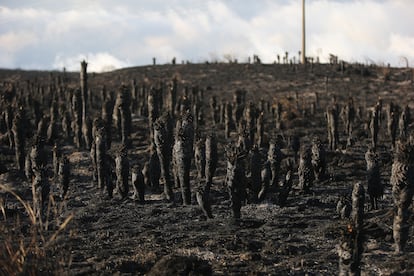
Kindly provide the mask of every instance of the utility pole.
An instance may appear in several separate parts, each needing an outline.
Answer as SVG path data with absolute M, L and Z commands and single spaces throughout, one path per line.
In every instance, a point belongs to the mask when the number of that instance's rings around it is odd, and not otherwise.
M 306 34 L 305 27 L 305 0 L 302 0 L 302 55 L 301 60 L 302 64 L 306 64 L 306 39 L 305 32 Z

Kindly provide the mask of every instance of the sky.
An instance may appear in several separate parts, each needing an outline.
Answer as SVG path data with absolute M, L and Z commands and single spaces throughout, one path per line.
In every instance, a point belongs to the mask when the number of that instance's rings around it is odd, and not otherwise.
M 301 44 L 302 0 L 296 0 L 98 0 L 36 0 L 1 0 L 0 5 L 0 68 L 52 70 L 80 71 L 80 62 L 84 59 L 88 61 L 88 71 L 100 72 L 126 67 L 152 64 L 152 58 L 156 56 L 157 64 L 170 63 L 174 56 L 179 64 L 183 61 L 195 62 L 236 60 L 246 63 L 249 56 L 257 54 L 264 63 L 272 63 L 286 52 L 297 59 Z M 318 57 L 323 62 L 327 61 L 331 53 L 346 61 L 403 67 L 414 65 L 414 0 L 306 0 L 306 56 Z

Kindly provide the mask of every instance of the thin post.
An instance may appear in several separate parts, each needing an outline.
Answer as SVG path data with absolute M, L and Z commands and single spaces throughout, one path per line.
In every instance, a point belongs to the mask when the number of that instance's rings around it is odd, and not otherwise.
M 305 0 L 302 0 L 302 55 L 301 60 L 302 64 L 306 64 L 306 47 L 305 24 Z
M 82 119 L 83 121 L 86 117 L 87 109 L 87 101 L 88 97 L 87 92 L 88 94 L 87 75 L 87 63 L 84 59 L 81 63 L 80 82 L 81 87 L 82 103 Z

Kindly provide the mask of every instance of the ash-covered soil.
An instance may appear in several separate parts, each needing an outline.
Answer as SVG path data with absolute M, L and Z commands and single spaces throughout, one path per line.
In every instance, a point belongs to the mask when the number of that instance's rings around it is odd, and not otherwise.
M 224 147 L 229 141 L 224 138 L 224 124 L 218 124 L 215 130 L 218 140 L 219 164 L 214 177 L 211 195 L 213 219 L 207 219 L 194 200 L 192 206 L 181 206 L 180 191 L 175 189 L 176 204 L 165 202 L 162 195 L 147 188 L 145 205 L 131 199 L 122 200 L 117 193 L 110 200 L 98 189 L 92 178 L 92 170 L 89 151 L 78 150 L 70 143 L 63 144 L 63 154 L 68 156 L 72 168 L 69 193 L 65 201 L 58 198 L 58 190 L 51 173 L 49 179 L 55 196 L 57 213 L 51 216 L 50 233 L 54 232 L 56 223 L 73 213 L 74 217 L 58 238 L 46 258 L 61 262 L 60 269 L 67 274 L 123 274 L 142 275 L 147 273 L 165 256 L 171 255 L 196 257 L 202 261 L 197 266 L 218 275 L 334 275 L 338 273 L 338 258 L 336 249 L 342 229 L 346 227 L 347 221 L 340 219 L 335 209 L 340 195 L 350 195 L 354 183 L 361 181 L 366 186 L 366 166 L 364 155 L 370 143 L 370 136 L 365 127 L 369 108 L 374 106 L 380 96 L 384 103 L 392 101 L 401 105 L 412 104 L 414 86 L 410 80 L 411 71 L 404 69 L 389 69 L 351 65 L 342 73 L 337 65 L 304 66 L 245 64 L 191 64 L 129 68 L 103 74 L 89 74 L 89 88 L 97 95 L 103 84 L 109 90 L 116 90 L 122 82 L 128 84 L 135 78 L 138 85 L 169 81 L 177 75 L 180 93 L 186 84 L 204 89 L 204 111 L 206 124 L 203 128 L 206 132 L 212 129 L 209 100 L 213 94 L 219 99 L 231 100 L 236 89 L 246 89 L 248 101 L 258 102 L 263 99 L 272 105 L 277 101 L 282 102 L 285 112 L 285 129 L 279 130 L 274 127 L 271 113 L 265 113 L 266 123 L 265 134 L 266 140 L 278 133 L 286 139 L 283 150 L 287 157 L 294 157 L 288 139 L 294 134 L 299 135 L 301 144 L 309 144 L 314 135 L 319 135 L 327 148 L 327 136 L 325 112 L 334 95 L 341 107 L 351 95 L 354 99 L 355 107 L 361 107 L 363 117 L 356 120 L 354 132 L 354 145 L 347 147 L 343 124 L 340 119 L 340 145 L 337 151 L 327 151 L 327 178 L 314 184 L 309 195 L 299 192 L 297 169 L 294 174 L 293 187 L 285 207 L 280 207 L 269 200 L 256 204 L 248 203 L 241 208 L 241 220 L 232 219 L 229 196 L 224 182 L 226 171 Z M 398 275 L 414 273 L 412 230 L 404 255 L 394 255 L 392 232 L 392 204 L 390 180 L 392 160 L 392 152 L 384 118 L 379 135 L 378 153 L 380 157 L 381 175 L 386 190 L 378 210 L 370 210 L 367 194 L 365 213 L 365 249 L 362 260 L 362 275 Z M 16 168 L 13 152 L 3 142 L 0 146 L 1 174 L 0 183 L 11 187 L 27 201 L 31 202 L 31 185 Z M 147 118 L 133 114 L 132 145 L 128 152 L 130 164 L 143 163 L 149 159 L 149 134 Z M 23 83 L 29 78 L 47 82 L 50 73 L 0 70 L 0 80 Z M 28 220 L 24 210 L 10 194 L 2 193 L 8 217 L 6 223 L 13 223 L 18 214 L 22 221 Z M 79 73 L 66 73 L 69 86 L 78 87 Z M 319 102 L 313 115 L 309 110 L 310 103 L 315 102 L 315 92 Z M 192 188 L 197 182 L 194 161 L 191 176 Z M 100 103 L 94 102 L 95 114 L 99 114 Z M 114 130 L 114 148 L 120 143 Z M 51 145 L 47 147 L 51 172 Z M 232 131 L 232 140 L 236 139 L 237 133 Z

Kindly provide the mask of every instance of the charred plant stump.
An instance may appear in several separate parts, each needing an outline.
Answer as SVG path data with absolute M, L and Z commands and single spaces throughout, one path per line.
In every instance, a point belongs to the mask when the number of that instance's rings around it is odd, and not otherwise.
M 74 142 L 77 148 L 79 149 L 81 148 L 82 138 L 82 102 L 81 91 L 77 88 L 74 92 L 72 99 L 72 107 L 73 113 L 72 124 L 72 128 L 74 132 Z
M 363 238 L 362 234 L 353 224 L 348 225 L 346 230 L 342 230 L 340 241 L 337 247 L 337 251 L 339 258 L 339 276 L 357 276 L 361 275 L 361 261 L 363 250 Z
M 81 95 L 82 107 L 81 126 L 83 138 L 83 140 L 85 143 L 85 147 L 86 149 L 90 149 L 92 139 L 90 131 L 90 121 L 89 123 L 87 119 L 88 113 L 88 103 L 89 99 L 88 94 L 88 83 L 87 78 L 88 80 L 87 69 L 87 63 L 83 60 L 81 63 L 80 79 Z
M 130 104 L 131 113 L 136 113 L 138 108 L 138 87 L 135 79 L 132 79 L 130 83 L 131 99 L 131 106 Z
M 219 123 L 219 115 L 220 115 L 217 104 L 217 100 L 216 96 L 212 96 L 210 99 L 209 104 L 210 106 L 211 118 L 213 125 L 215 125 Z
M 153 125 L 158 117 L 160 112 L 159 109 L 159 103 L 158 94 L 155 88 L 151 88 L 148 95 L 148 104 L 147 102 L 148 108 L 148 115 L 150 134 L 150 141 L 152 142 L 154 139 L 154 129 Z
M 206 148 L 205 139 L 202 137 L 198 137 L 196 140 L 195 144 L 194 153 L 194 158 L 197 171 L 197 175 L 198 179 L 200 179 L 205 178 L 206 164 Z
M 173 196 L 173 184 L 170 173 L 170 166 L 172 157 L 173 135 L 173 123 L 169 113 L 166 113 L 155 121 L 153 125 L 154 131 L 153 129 L 154 141 L 161 168 L 161 175 L 164 180 L 164 195 L 168 201 L 172 201 L 174 197 Z
M 35 137 L 35 140 L 32 146 L 30 153 L 30 162 L 32 166 L 32 170 L 34 173 L 42 168 L 45 168 L 47 164 L 47 155 L 44 149 L 44 143 L 41 137 Z
M 121 123 L 121 116 L 120 111 L 121 97 L 119 96 L 120 94 L 120 90 L 118 90 L 113 110 L 113 118 L 116 130 L 117 135 L 119 139 L 122 139 L 122 135 L 121 130 L 122 132 Z
M 344 220 L 345 219 L 349 219 L 352 209 L 352 199 L 350 195 L 341 195 L 339 199 L 338 200 L 336 207 L 336 211 L 340 218 Z
M 271 177 L 271 173 L 270 162 L 266 160 L 267 161 L 262 160 L 264 159 L 262 155 L 261 166 L 261 186 L 260 190 L 258 194 L 258 198 L 259 202 L 264 200 L 269 190 Z
M 227 102 L 222 102 L 219 107 L 219 123 L 223 124 L 225 123 L 226 109 Z M 231 115 L 231 112 L 230 113 Z
M 46 115 L 41 118 L 37 127 L 37 134 L 35 134 L 43 140 L 46 141 L 47 137 L 47 133 L 48 127 L 50 120 L 49 116 L 47 115 Z
M 66 195 L 69 187 L 70 178 L 71 168 L 69 160 L 66 156 L 62 156 L 64 157 L 60 158 L 59 163 L 58 176 L 59 186 L 61 190 L 61 198 L 65 198 Z
M 396 143 L 397 131 L 399 121 L 398 116 L 399 118 L 398 106 L 393 105 L 392 101 L 388 106 L 387 113 L 387 125 L 388 135 L 390 136 L 392 148 L 394 148 Z
M 102 136 L 102 133 L 97 133 L 102 130 L 100 129 L 105 129 L 105 125 L 103 120 L 99 117 L 96 117 L 93 122 L 92 129 L 92 137 L 93 137 L 91 145 L 90 154 L 90 155 L 92 163 L 93 174 L 92 172 L 93 177 L 93 181 L 98 181 L 97 154 L 97 135 L 98 135 Z M 101 136 L 98 142 L 102 143 L 102 138 Z M 103 134 L 103 138 L 107 134 Z M 105 144 L 105 149 L 103 150 L 106 150 L 106 146 Z
M 61 120 L 62 130 L 63 136 L 66 141 L 71 143 L 72 142 L 71 139 L 73 139 L 72 129 L 71 125 L 71 121 L 70 112 L 66 111 L 62 114 L 62 122 Z
M 278 187 L 279 176 L 280 172 L 280 166 L 284 156 L 280 148 L 280 144 L 279 142 L 275 140 L 271 140 L 270 145 L 269 143 L 268 155 L 267 157 L 270 164 L 271 172 L 271 179 L 270 186 L 272 190 L 276 191 Z
M 241 124 L 241 126 L 239 132 L 237 143 L 237 146 L 241 152 L 242 151 L 249 152 L 252 146 L 252 142 L 250 139 L 250 134 L 245 125 Z
M 186 89 L 184 91 L 184 95 L 181 96 L 177 105 L 178 107 L 178 113 L 181 114 L 182 114 L 188 110 L 191 110 L 191 101 L 188 95 L 188 87 L 186 87 Z
M 57 179 L 58 179 L 59 169 L 59 161 L 62 155 L 61 149 L 60 148 L 56 141 L 55 143 L 52 150 L 52 156 L 53 170 L 54 178 Z
M 29 151 L 26 155 L 25 162 L 25 173 L 26 179 L 30 184 L 32 181 L 33 174 L 32 167 L 30 153 Z
M 139 112 L 137 113 L 141 116 L 149 117 L 148 116 L 148 101 L 147 97 L 148 97 L 147 89 L 145 83 L 144 83 L 140 89 L 139 92 L 139 101 L 138 106 Z
M 255 144 L 251 150 L 250 157 L 250 165 L 249 163 L 250 171 L 250 179 L 249 183 L 250 199 L 249 197 L 250 202 L 254 203 L 258 203 L 258 200 L 259 194 L 261 190 L 261 178 L 262 158 L 258 148 Z
M 344 122 L 345 126 L 345 131 L 347 138 L 347 146 L 351 146 L 352 144 L 352 135 L 353 127 L 355 116 L 355 110 L 352 97 L 350 97 L 347 102 L 342 111 L 342 118 Z
M 112 121 L 114 106 L 114 101 L 110 98 L 112 97 L 107 97 L 102 107 L 102 119 L 105 127 L 106 133 L 105 138 L 106 136 L 106 145 L 108 149 L 111 148 L 112 138 Z
M 127 149 L 125 145 L 122 145 L 120 149 L 118 151 L 116 155 L 115 162 L 115 167 L 117 182 L 117 190 L 123 199 L 124 199 L 128 196 L 129 188 L 129 174 L 130 168 L 129 161 L 127 155 Z
M 320 181 L 324 179 L 325 178 L 326 166 L 326 152 L 324 147 L 319 137 L 315 136 L 312 141 L 312 145 L 311 152 L 312 152 L 311 161 L 313 169 L 314 175 L 316 181 Z
M 6 131 L 8 138 L 9 148 L 12 149 L 14 145 L 12 128 L 14 116 L 15 116 L 15 111 L 13 107 L 13 102 L 14 102 L 16 98 L 17 90 L 14 84 L 7 83 L 4 91 L 2 94 L 2 103 L 5 104 L 1 107 L 4 108 L 2 112 L 2 116 L 4 120 Z
M 362 183 L 359 182 L 354 185 L 352 193 L 352 204 L 351 219 L 354 226 L 357 231 L 361 231 L 363 226 L 364 216 L 365 193 L 365 190 L 362 184 Z
M 408 221 L 410 213 L 409 208 L 411 204 L 414 191 L 414 181 L 413 158 L 413 146 L 403 141 L 397 141 L 396 150 L 394 157 L 394 161 L 392 166 L 391 177 L 390 181 L 392 186 L 392 192 L 394 204 L 394 211 L 393 234 L 395 245 L 395 249 L 396 253 L 400 253 L 404 251 L 405 246 L 408 239 L 409 229 L 409 225 Z
M 46 173 L 46 169 L 44 166 L 34 170 L 34 176 L 32 184 L 33 207 L 34 214 L 38 220 L 43 221 L 45 218 L 46 213 L 45 212 L 48 204 L 50 189 L 50 185 Z
M 382 125 L 383 115 L 382 106 L 383 108 L 383 101 L 381 97 L 379 97 L 376 104 L 374 108 L 376 111 L 378 115 L 378 125 L 380 126 Z M 380 128 L 379 129 L 380 131 Z
M 246 128 L 249 134 L 249 139 L 251 142 L 251 144 L 255 143 L 255 134 L 257 130 L 256 125 L 256 120 L 257 116 L 256 112 L 256 108 L 253 102 L 249 102 L 249 103 L 245 109 L 244 112 L 244 117 L 246 120 Z
M 96 136 L 95 134 L 91 145 L 90 154 L 92 170 L 92 178 L 94 183 L 97 183 L 98 181 L 98 170 L 96 154 L 96 144 L 95 139 L 96 141 Z
M 334 151 L 337 149 L 339 141 L 338 124 L 338 114 L 337 109 L 335 104 L 327 109 L 326 114 L 327 122 L 328 136 L 329 150 Z
M 263 147 L 264 145 L 264 129 L 265 127 L 264 114 L 265 113 L 261 112 L 258 117 L 257 120 L 256 124 L 257 126 L 257 144 L 259 147 Z
M 194 128 L 195 130 L 199 130 L 202 125 L 204 125 L 203 111 L 201 102 L 198 102 L 198 101 L 193 104 L 193 115 L 194 121 L 193 119 L 194 124 Z
M 181 188 L 181 185 L 178 173 L 178 167 L 177 163 L 176 152 L 174 146 L 175 148 L 175 141 L 174 144 L 172 154 L 172 165 L 173 173 L 174 187 L 177 188 Z M 179 121 L 177 121 L 177 124 L 176 129 L 180 128 L 179 127 Z
M 56 103 L 52 103 L 51 107 L 50 108 L 50 121 L 47 130 L 47 142 L 52 145 L 58 137 L 59 136 L 58 132 L 59 133 L 57 121 L 58 121 L 58 108 Z
M 116 163 L 114 159 L 108 154 L 104 152 L 102 157 L 103 159 L 103 172 L 102 178 L 105 186 L 102 186 L 101 191 L 105 188 L 107 192 L 108 198 L 112 198 L 113 196 L 114 185 L 114 181 L 117 181 L 116 167 Z
M 410 109 L 408 105 L 406 105 L 403 110 L 400 116 L 399 121 L 399 134 L 400 138 L 404 138 L 408 137 L 407 129 L 411 122 L 411 120 Z
M 282 127 L 282 104 L 279 102 L 277 102 L 274 107 L 274 115 L 275 125 L 276 129 L 281 129 Z
M 34 176 L 32 179 L 32 191 L 34 211 L 36 216 L 39 220 L 43 220 L 45 214 L 44 212 L 49 198 L 50 186 L 46 173 L 47 157 L 46 153 L 44 149 L 44 143 L 40 137 L 36 137 L 31 149 L 30 156 L 30 162 L 32 166 L 31 170 L 32 170 Z
M 194 137 L 193 120 L 192 116 L 190 112 L 186 112 L 177 126 L 176 133 L 174 148 L 174 153 L 176 169 L 177 174 L 180 182 L 183 204 L 186 205 L 190 205 L 191 203 L 190 171 L 191 167 L 191 161 L 193 153 L 193 141 Z
M 229 139 L 230 137 L 231 130 L 235 129 L 234 128 L 234 123 L 232 115 L 233 111 L 231 103 L 227 103 L 229 102 L 225 103 L 225 123 L 225 139 Z
M 244 165 L 245 154 L 240 152 L 235 146 L 229 145 L 226 150 L 227 167 L 226 178 L 225 182 L 228 189 L 231 203 L 232 212 L 235 219 L 240 219 L 241 215 L 241 208 L 243 204 L 246 200 L 247 195 L 246 191 L 247 181 Z
M 206 137 L 204 145 L 204 155 L 205 160 L 204 169 L 205 180 L 200 178 L 199 181 L 199 185 L 196 191 L 196 199 L 198 204 L 202 210 L 205 216 L 210 219 L 213 218 L 211 207 L 210 198 L 210 190 L 212 183 L 212 179 L 216 169 L 218 160 L 217 151 L 217 143 L 213 132 Z M 197 150 L 196 148 L 195 158 L 197 161 Z M 205 140 L 199 140 L 199 142 L 204 141 Z M 203 148 L 201 144 L 199 148 Z M 197 149 L 197 142 L 196 147 Z M 203 150 L 200 151 L 203 152 Z
M 205 176 L 207 184 L 210 188 L 213 182 L 213 177 L 217 168 L 218 160 L 217 142 L 216 137 L 214 133 L 210 133 L 206 138 L 205 143 L 205 157 L 206 161 L 205 170 Z
M 145 203 L 145 186 L 144 177 L 141 170 L 141 166 L 138 164 L 134 166 L 133 165 L 132 172 L 132 177 L 131 175 L 133 189 L 134 191 L 132 198 L 139 201 L 141 204 Z
M 197 188 L 195 193 L 196 195 L 196 199 L 197 203 L 203 212 L 205 216 L 209 219 L 213 218 L 211 206 L 210 197 L 210 185 L 204 180 L 206 179 L 199 179 L 199 184 Z
M 43 116 L 40 106 L 40 104 L 38 100 L 34 99 L 33 102 L 33 110 L 35 118 L 34 117 L 34 122 L 35 126 L 37 126 L 40 120 Z M 72 99 L 69 99 L 69 103 L 71 100 Z M 70 120 L 68 123 L 70 124 Z
M 287 199 L 292 188 L 293 182 L 293 162 L 291 162 L 289 158 L 287 161 L 287 171 L 283 180 L 282 182 L 281 180 L 280 189 L 279 187 L 277 202 L 280 207 L 282 207 L 286 206 L 287 200 Z
M 94 157 L 96 165 L 96 173 L 98 185 L 98 188 L 102 190 L 106 187 L 107 177 L 108 177 L 108 173 L 107 169 L 105 165 L 105 157 L 107 149 L 106 140 L 106 131 L 105 127 L 101 127 L 96 129 L 96 131 L 94 141 L 95 157 Z
M 310 189 L 312 186 L 314 178 L 314 176 L 312 164 L 311 150 L 310 148 L 306 146 L 302 146 L 300 153 L 298 170 L 299 182 L 299 186 L 300 190 L 304 193 L 310 193 Z
M 25 128 L 23 120 L 18 112 L 13 120 L 11 131 L 12 130 L 14 142 L 16 163 L 18 170 L 22 171 L 22 173 L 24 169 L 25 157 Z
M 374 110 L 372 112 L 370 123 L 369 125 L 370 129 L 371 138 L 371 142 L 373 149 L 376 149 L 378 142 L 379 123 L 380 118 L 378 117 L 380 116 L 379 112 L 377 108 L 374 108 Z
M 80 83 L 82 99 L 82 113 L 85 117 L 88 112 L 88 104 L 87 106 L 88 100 L 87 102 L 88 96 L 88 86 L 87 77 L 88 79 L 87 70 L 87 62 L 83 60 L 81 63 L 80 79 Z
M 120 137 L 123 145 L 129 146 L 130 142 L 129 140 L 132 128 L 131 109 L 130 110 L 131 102 L 131 93 L 129 89 L 126 85 L 122 85 L 118 90 L 117 97 L 114 108 L 114 116 Z
M 382 197 L 384 192 L 384 187 L 381 181 L 380 168 L 378 156 L 375 151 L 370 147 L 365 154 L 365 158 L 367 166 L 366 168 L 367 170 L 368 193 L 370 198 L 371 209 L 374 210 L 378 209 L 378 199 Z
M 171 87 L 169 88 L 168 93 L 167 105 L 168 111 L 173 117 L 175 113 L 175 107 L 177 103 L 178 84 L 178 82 L 177 77 L 174 77 L 172 81 Z
M 155 148 L 151 146 L 150 157 L 148 164 L 148 168 L 149 178 L 148 178 L 150 185 L 148 186 L 152 187 L 153 191 L 158 192 L 156 193 L 160 192 L 160 180 L 162 173 L 160 161 L 157 153 Z
M 233 96 L 234 107 L 233 112 L 233 118 L 235 125 L 238 125 L 239 124 L 241 119 L 243 116 L 243 114 L 245 106 L 245 101 L 246 91 L 242 90 L 236 90 Z
M 102 85 L 102 87 L 100 91 L 100 99 L 101 103 L 104 103 L 107 98 L 107 90 L 105 85 Z
M 297 164 L 298 160 L 298 154 L 301 148 L 300 139 L 300 137 L 296 134 L 294 134 L 294 135 L 290 137 L 290 146 L 293 152 L 293 158 L 296 164 Z
M 362 183 L 359 182 L 354 185 L 352 193 L 352 210 L 350 215 L 351 219 L 351 223 L 348 225 L 346 230 L 342 232 L 341 239 L 337 249 L 339 257 L 339 275 L 360 275 L 360 267 L 363 250 L 363 234 L 362 234 L 364 211 L 365 195 L 365 191 Z
M 146 187 L 151 187 L 152 189 L 152 184 L 150 178 L 150 168 L 149 161 L 146 161 L 142 169 L 142 173 L 144 181 L 144 183 Z M 156 153 L 155 154 L 156 156 Z
M 89 150 L 91 149 L 92 139 L 92 123 L 89 117 L 90 116 L 87 116 L 83 118 L 82 129 L 83 140 L 85 147 L 85 149 Z

